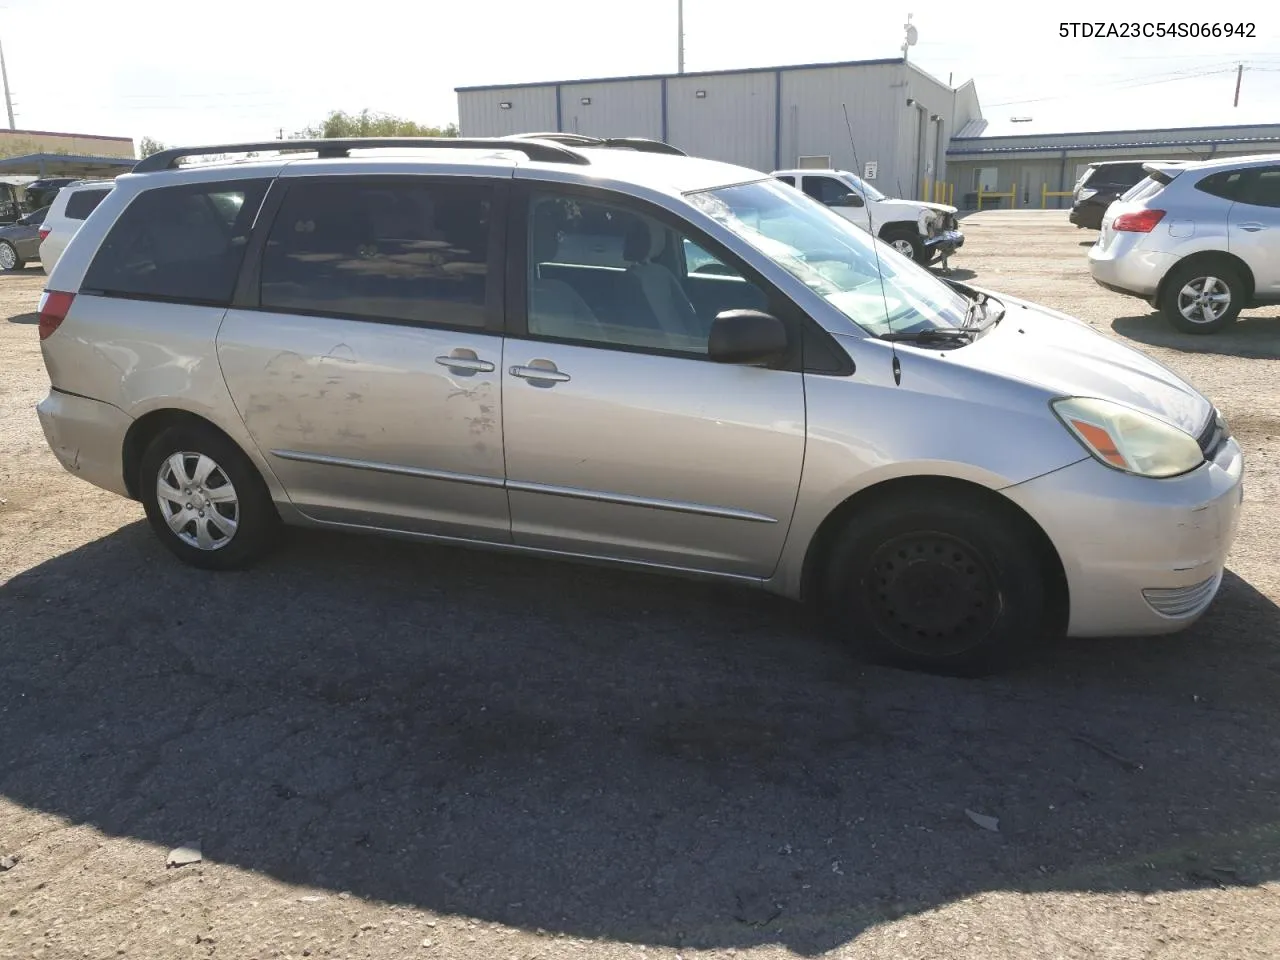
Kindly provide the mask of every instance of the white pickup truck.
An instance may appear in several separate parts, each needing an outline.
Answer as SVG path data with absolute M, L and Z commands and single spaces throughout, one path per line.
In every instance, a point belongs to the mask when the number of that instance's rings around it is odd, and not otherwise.
M 924 265 L 952 254 L 964 244 L 964 235 L 958 228 L 955 207 L 936 203 L 889 198 L 870 184 L 848 171 L 828 169 L 791 169 L 774 171 L 771 176 L 800 189 L 835 212 L 888 243 L 901 253 Z

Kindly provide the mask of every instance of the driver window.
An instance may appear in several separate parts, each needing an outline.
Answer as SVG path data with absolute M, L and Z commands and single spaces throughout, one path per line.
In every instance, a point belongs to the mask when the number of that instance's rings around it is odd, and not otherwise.
M 846 184 L 831 177 L 821 176 L 805 176 L 803 183 L 804 192 L 825 205 L 831 206 L 838 205 L 844 205 L 844 198 L 854 191 Z

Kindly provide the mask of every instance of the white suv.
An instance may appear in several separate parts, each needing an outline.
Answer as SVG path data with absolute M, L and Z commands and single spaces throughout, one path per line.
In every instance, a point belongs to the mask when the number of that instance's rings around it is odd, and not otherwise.
M 1088 254 L 1094 280 L 1108 289 L 1145 299 L 1179 331 L 1194 334 L 1214 334 L 1233 324 L 1242 308 L 1280 302 L 1280 156 L 1267 155 L 1186 163 L 1149 162 L 1143 166 L 1149 176 L 1106 209 L 1099 239 Z
M 40 231 L 39 258 L 45 273 L 49 274 L 71 238 L 78 230 L 83 222 L 113 188 L 113 183 L 105 181 L 86 181 L 63 187 L 54 198 Z

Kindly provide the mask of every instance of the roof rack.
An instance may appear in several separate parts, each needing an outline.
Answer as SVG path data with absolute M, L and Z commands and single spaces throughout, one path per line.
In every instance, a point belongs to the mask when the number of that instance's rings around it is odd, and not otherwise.
M 649 138 L 633 137 L 602 138 L 582 134 L 563 132 L 538 132 L 511 135 L 506 139 L 519 140 L 539 140 L 575 146 L 631 149 L 640 152 L 687 156 L 685 152 L 674 146 L 663 141 Z
M 179 160 L 189 157 L 251 152 L 314 151 L 323 159 L 346 157 L 351 150 L 379 148 L 427 148 L 512 150 L 524 153 L 530 160 L 585 165 L 590 162 L 587 158 L 563 145 L 536 139 L 488 138 L 417 137 L 413 138 L 340 138 L 297 140 L 276 140 L 261 142 L 225 144 L 163 150 L 141 160 L 132 168 L 134 173 L 152 172 L 177 168 Z

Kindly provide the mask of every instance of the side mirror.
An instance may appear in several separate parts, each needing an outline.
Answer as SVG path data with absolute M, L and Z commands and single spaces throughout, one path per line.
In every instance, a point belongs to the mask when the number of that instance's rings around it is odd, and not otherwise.
M 842 200 L 841 205 L 851 207 L 863 207 L 864 203 L 863 199 L 859 194 L 850 192 Z
M 786 326 L 777 317 L 761 311 L 748 309 L 731 309 L 717 315 L 710 329 L 708 344 L 708 357 L 714 362 L 745 365 L 766 365 L 775 362 L 787 353 L 789 344 Z

